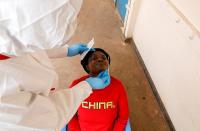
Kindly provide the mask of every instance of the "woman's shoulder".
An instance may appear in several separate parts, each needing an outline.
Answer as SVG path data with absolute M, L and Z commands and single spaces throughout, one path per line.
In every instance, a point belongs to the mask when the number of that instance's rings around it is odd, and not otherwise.
M 89 75 L 85 75 L 77 79 L 73 80 L 73 81 L 69 87 L 71 88 L 75 85 L 82 81 L 84 81 L 87 77 L 88 79 Z
M 115 82 L 116 83 L 122 83 L 121 80 L 113 76 L 111 76 L 111 81 Z
M 121 80 L 115 77 L 111 76 L 111 84 L 115 85 L 115 86 L 120 88 L 124 88 L 123 84 Z
M 84 80 L 89 77 L 89 75 L 85 75 L 73 81 L 79 81 L 79 82 Z
M 111 76 L 111 87 L 116 87 L 112 89 L 118 90 L 116 91 L 121 93 L 119 94 L 122 94 L 126 92 L 125 89 L 126 91 L 126 89 L 121 80 L 115 77 Z

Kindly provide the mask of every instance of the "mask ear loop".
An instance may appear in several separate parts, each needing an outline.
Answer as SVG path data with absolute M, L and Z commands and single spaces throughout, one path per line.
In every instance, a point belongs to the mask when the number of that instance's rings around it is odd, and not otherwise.
M 108 73 L 110 77 L 110 67 L 109 69 L 110 65 L 109 64 L 107 71 L 108 69 Z
M 110 56 L 107 57 L 107 58 L 109 62 L 108 69 L 107 69 L 110 76 Z

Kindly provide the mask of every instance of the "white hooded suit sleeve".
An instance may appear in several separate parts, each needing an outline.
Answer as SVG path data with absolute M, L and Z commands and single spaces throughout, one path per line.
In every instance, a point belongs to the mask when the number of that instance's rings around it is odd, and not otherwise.
M 57 127 L 59 127 L 58 129 L 65 127 L 63 126 L 67 124 L 77 111 L 79 107 L 81 102 L 88 97 L 92 93 L 92 89 L 90 85 L 85 81 L 83 81 L 76 85 L 72 88 L 67 89 L 58 91 L 59 92 L 52 93 L 50 94 L 50 98 L 54 103 L 56 107 L 58 114 L 59 112 L 58 116 L 60 116 L 59 118 Z M 65 104 L 62 104 L 63 103 Z M 71 108 L 72 107 L 74 108 Z
M 81 102 L 89 96 L 92 91 L 92 90 L 88 83 L 84 81 L 78 84 L 72 88 L 64 89 L 50 93 L 51 94 L 47 97 L 48 96 L 37 95 L 33 93 L 23 91 L 17 94 L 6 96 L 3 97 L 0 106 L 0 124 L 1 130 L 8 131 L 60 131 L 64 125 L 66 125 L 76 112 Z
M 0 108 L 0 127 L 6 131 L 10 131 L 13 127 L 15 131 L 28 131 L 32 129 L 36 130 L 53 131 L 57 130 L 63 127 L 72 117 L 83 100 L 89 96 L 91 92 L 91 88 L 87 82 L 83 82 L 76 86 L 75 88 L 69 89 L 60 90 L 50 93 L 50 89 L 57 86 L 58 77 L 52 66 L 49 58 L 45 51 L 40 51 L 38 52 L 24 55 L 24 56 L 8 59 L 9 60 L 0 61 L 0 95 L 1 99 Z
M 50 49 L 46 50 L 46 52 L 48 56 L 48 57 L 53 59 L 54 58 L 61 58 L 66 57 L 68 52 L 68 47 L 70 46 L 66 45 L 65 46 L 57 48 Z

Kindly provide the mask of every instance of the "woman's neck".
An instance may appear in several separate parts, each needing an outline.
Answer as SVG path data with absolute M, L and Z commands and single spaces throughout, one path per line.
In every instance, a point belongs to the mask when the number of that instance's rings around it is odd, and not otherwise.
M 97 77 L 99 73 L 90 73 L 89 75 L 93 77 Z

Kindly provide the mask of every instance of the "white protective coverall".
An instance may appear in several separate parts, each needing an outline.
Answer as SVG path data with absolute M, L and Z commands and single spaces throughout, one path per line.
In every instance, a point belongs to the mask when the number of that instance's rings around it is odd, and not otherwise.
M 66 54 L 66 50 L 59 48 L 54 52 L 60 51 L 58 56 L 55 55 L 51 50 L 46 52 L 41 50 L 34 53 L 29 53 L 22 56 L 9 59 L 8 60 L 0 61 L 0 95 L 1 99 L 0 108 L 0 131 L 35 131 L 39 130 L 50 131 L 59 131 L 73 116 L 76 112 L 81 102 L 89 96 L 92 91 L 90 85 L 84 81 L 80 83 L 73 88 L 60 89 L 50 92 L 52 87 L 56 88 L 58 85 L 57 83 L 58 77 L 52 66 L 47 54 L 50 54 L 50 56 L 55 57 L 59 57 Z
M 76 27 L 76 19 L 80 9 L 83 0 L 0 0 L 0 53 L 4 53 L 10 55 L 19 55 L 25 52 L 32 52 L 38 49 L 49 49 L 63 45 L 70 39 L 74 32 Z M 5 30 L 7 31 L 5 34 Z
M 82 2 L 81 0 L 4 0 L 0 0 L 0 53 L 17 56 L 7 60 L 0 61 L 0 131 L 59 131 L 71 118 L 75 113 L 81 102 L 90 95 L 91 91 L 90 85 L 84 81 L 80 83 L 71 89 L 57 89 L 51 93 L 50 91 L 51 87 L 58 88 L 58 77 L 53 67 L 49 58 L 66 57 L 68 46 L 60 47 L 67 42 L 74 32 L 76 24 L 76 18 Z

